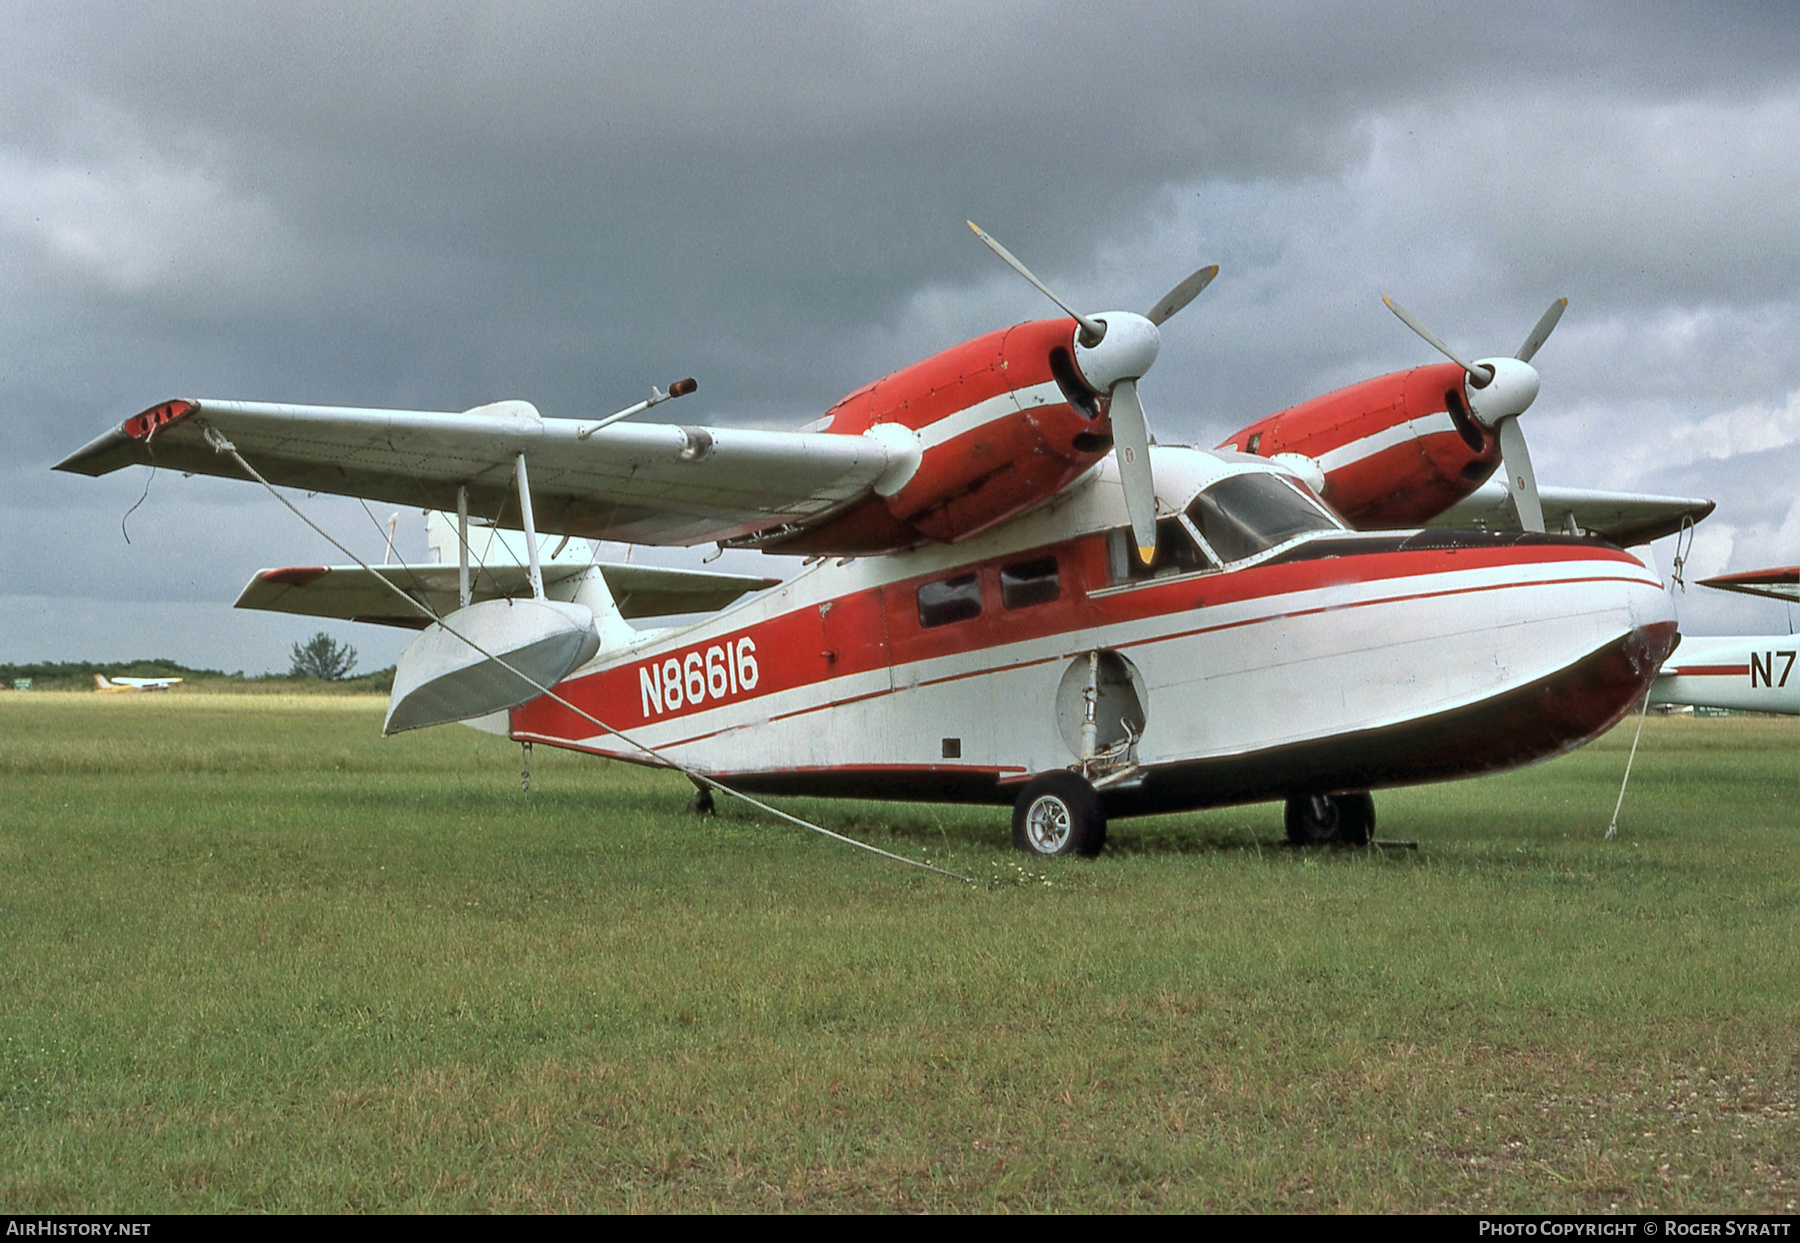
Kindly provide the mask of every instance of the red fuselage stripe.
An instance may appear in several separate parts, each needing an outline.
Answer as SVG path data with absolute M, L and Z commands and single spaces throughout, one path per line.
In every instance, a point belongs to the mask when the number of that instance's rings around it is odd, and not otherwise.
M 1248 626 L 1365 607 L 1463 595 L 1471 595 L 1525 586 L 1538 587 L 1607 582 L 1636 582 L 1641 580 L 1623 576 L 1598 575 L 1525 584 L 1515 583 L 1490 584 L 1402 594 L 1270 614 L 1116 644 L 1119 649 L 1163 643 Z M 900 690 L 919 689 L 1019 669 L 1029 668 L 1065 659 L 1067 654 L 1060 652 L 1051 656 L 981 668 L 921 681 Z M 770 722 L 791 719 L 896 693 L 895 688 L 887 687 L 770 716 Z M 736 725 L 659 743 L 659 749 L 687 746 L 705 741 L 744 726 Z M 787 688 L 821 684 L 849 674 L 840 674 Z M 552 741 L 549 735 L 532 734 L 534 740 Z M 958 765 L 935 766 L 960 769 Z M 527 737 L 522 731 L 514 736 Z
M 1111 586 L 1104 536 L 1094 535 L 840 595 L 819 605 L 803 605 L 771 618 L 744 617 L 743 628 L 705 639 L 671 636 L 670 643 L 564 684 L 561 693 L 601 718 L 631 729 L 861 674 L 1126 624 L 1204 608 L 1288 596 L 1304 591 L 1423 580 L 1453 572 L 1605 561 L 1642 568 L 1624 552 L 1591 545 L 1541 545 L 1381 551 L 1314 557 L 1220 573 L 1151 581 L 1090 596 L 1089 591 Z M 960 575 L 977 575 L 985 605 L 978 617 L 932 628 L 921 625 L 914 599 L 921 584 Z M 1056 600 L 1013 610 L 1000 606 L 1000 564 L 1047 555 L 1057 556 L 1062 587 Z M 542 698 L 514 711 L 511 725 L 520 736 L 578 737 L 588 732 L 577 716 Z M 1511 582 L 1395 595 L 1196 628 L 1176 634 L 1132 641 L 1131 646 L 1339 608 L 1523 585 Z M 685 745 L 718 733 L 708 729 L 674 745 Z M 980 676 L 992 670 L 984 669 L 939 680 Z M 1608 581 L 1609 576 L 1590 577 L 1573 581 Z M 784 716 L 821 710 L 803 707 Z M 866 695 L 892 693 L 885 686 Z

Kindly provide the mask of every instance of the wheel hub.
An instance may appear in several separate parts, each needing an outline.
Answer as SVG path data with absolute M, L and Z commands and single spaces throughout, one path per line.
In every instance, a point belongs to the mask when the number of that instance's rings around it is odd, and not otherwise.
M 1043 854 L 1057 854 L 1067 844 L 1073 830 L 1073 819 L 1069 808 L 1061 799 L 1051 795 L 1045 795 L 1032 802 L 1026 816 L 1026 831 L 1034 849 Z

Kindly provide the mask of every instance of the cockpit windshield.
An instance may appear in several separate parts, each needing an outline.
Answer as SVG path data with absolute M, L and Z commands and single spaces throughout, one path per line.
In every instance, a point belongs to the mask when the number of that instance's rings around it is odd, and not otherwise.
M 1225 563 L 1243 559 L 1295 537 L 1313 531 L 1334 531 L 1340 529 L 1338 522 L 1293 484 L 1275 474 L 1257 472 L 1229 476 L 1203 491 L 1188 508 L 1187 515 L 1212 549 Z

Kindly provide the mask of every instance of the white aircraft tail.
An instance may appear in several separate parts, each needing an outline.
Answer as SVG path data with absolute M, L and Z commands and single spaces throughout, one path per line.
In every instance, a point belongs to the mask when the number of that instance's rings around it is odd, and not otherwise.
M 471 522 L 469 534 L 471 564 L 489 569 L 523 566 L 530 560 L 523 532 L 492 527 Z M 456 514 L 433 510 L 426 513 L 426 546 L 438 563 L 454 566 L 458 561 L 457 519 Z M 565 541 L 559 536 L 540 537 L 540 559 L 545 566 L 590 563 L 594 557 L 593 545 L 586 539 L 572 538 Z
M 572 602 L 587 607 L 592 614 L 600 642 L 599 655 L 609 654 L 630 643 L 642 634 L 625 619 L 614 597 L 601 568 L 595 564 L 583 572 L 576 581 Z

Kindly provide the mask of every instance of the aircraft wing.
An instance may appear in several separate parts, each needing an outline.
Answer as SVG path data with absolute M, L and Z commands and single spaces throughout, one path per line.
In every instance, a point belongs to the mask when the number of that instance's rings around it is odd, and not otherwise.
M 391 582 L 441 615 L 459 607 L 459 571 L 456 565 L 429 564 L 373 567 L 291 567 L 258 571 L 242 592 L 234 607 L 423 629 L 428 620 L 397 597 L 381 580 Z M 777 585 L 781 579 L 626 564 L 598 563 L 624 618 L 643 618 L 716 611 L 749 592 Z M 529 598 L 531 590 L 525 566 L 471 567 L 473 602 L 501 598 Z M 586 564 L 544 564 L 542 570 L 547 596 L 566 599 L 575 579 L 589 568 Z
M 529 403 L 510 400 L 459 414 L 177 399 L 136 415 L 59 463 L 56 469 L 97 476 L 137 463 L 243 479 L 238 464 L 206 441 L 208 425 L 228 440 L 255 469 L 275 484 L 430 509 L 455 510 L 457 485 L 467 483 L 471 512 L 503 526 L 519 526 L 512 465 L 518 453 L 526 457 L 539 532 L 660 545 L 690 545 L 738 537 L 819 518 L 861 498 L 888 464 L 888 451 L 874 439 L 862 436 L 621 422 L 582 437 L 585 421 L 542 417 Z
M 1602 536 L 1624 548 L 1678 532 L 1685 521 L 1697 522 L 1711 513 L 1717 504 L 1711 500 L 1557 487 L 1540 487 L 1539 492 L 1546 529 L 1552 531 L 1577 529 Z M 1499 530 L 1520 530 L 1520 525 L 1503 481 L 1492 479 L 1426 524 L 1433 527 L 1482 527 Z
M 1790 603 L 1800 602 L 1800 565 L 1732 573 L 1702 580 L 1701 585 L 1719 589 L 1766 597 Z

